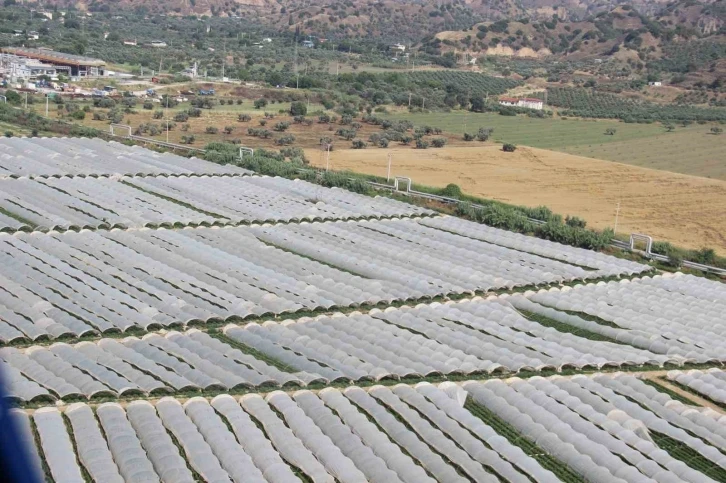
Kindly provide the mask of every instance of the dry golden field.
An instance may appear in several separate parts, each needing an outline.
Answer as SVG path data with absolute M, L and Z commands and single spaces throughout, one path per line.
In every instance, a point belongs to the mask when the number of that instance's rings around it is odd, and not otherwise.
M 410 176 L 417 183 L 439 187 L 456 182 L 466 193 L 511 203 L 532 206 L 544 205 L 559 213 L 579 216 L 587 220 L 590 226 L 598 228 L 614 227 L 616 206 L 621 203 L 617 231 L 623 233 L 639 232 L 689 248 L 713 247 L 721 254 L 726 254 L 726 181 L 709 179 L 649 169 L 533 148 L 521 147 L 514 153 L 503 153 L 500 146 L 486 145 L 477 147 L 451 147 L 425 150 L 393 149 L 392 175 Z M 382 176 L 386 176 L 387 150 L 368 149 L 364 150 L 336 150 L 331 153 L 331 169 L 355 171 Z M 324 165 L 324 157 L 316 150 L 310 150 L 308 156 L 313 164 Z

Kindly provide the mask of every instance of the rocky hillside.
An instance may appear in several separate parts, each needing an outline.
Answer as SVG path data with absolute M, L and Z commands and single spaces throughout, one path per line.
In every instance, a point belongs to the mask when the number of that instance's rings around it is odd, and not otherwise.
M 626 5 L 579 20 L 562 18 L 557 14 L 545 20 L 533 21 L 528 18 L 483 22 L 465 30 L 441 32 L 422 41 L 422 48 L 432 54 L 451 52 L 467 53 L 471 56 L 492 55 L 503 55 L 523 57 L 545 57 L 553 54 L 573 59 L 605 57 L 613 56 L 621 60 L 629 59 L 645 63 L 662 59 L 665 51 L 677 42 L 689 42 L 706 38 L 713 43 L 723 43 L 726 14 L 724 2 L 701 3 L 690 0 L 665 5 L 657 17 L 646 16 L 634 8 Z

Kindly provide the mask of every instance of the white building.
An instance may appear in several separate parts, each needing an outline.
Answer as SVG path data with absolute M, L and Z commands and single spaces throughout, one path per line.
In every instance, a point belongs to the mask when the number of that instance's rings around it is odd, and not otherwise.
M 123 45 L 132 46 L 136 46 L 137 44 L 137 40 L 135 39 L 133 40 L 125 40 L 123 41 Z
M 647 84 L 650 86 L 654 86 L 659 87 L 663 85 L 661 81 L 652 81 Z
M 542 110 L 544 107 L 544 102 L 542 99 L 534 98 L 521 98 L 503 97 L 499 97 L 499 104 L 505 106 Z
M 163 48 L 167 47 L 166 41 L 154 40 L 149 44 L 152 47 L 159 48 Z
M 46 75 L 53 79 L 57 77 L 57 71 L 55 65 L 44 63 L 35 59 L 26 58 L 10 54 L 0 54 L 0 72 L 6 78 L 16 81 L 35 81 L 39 76 Z

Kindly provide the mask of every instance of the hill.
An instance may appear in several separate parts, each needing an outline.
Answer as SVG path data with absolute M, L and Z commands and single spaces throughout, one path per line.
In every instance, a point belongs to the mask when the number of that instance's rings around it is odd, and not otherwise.
M 580 22 L 590 17 L 607 12 L 612 8 L 611 0 L 358 0 L 108 0 L 49 0 L 43 5 L 92 11 L 131 10 L 152 14 L 226 16 L 246 18 L 280 30 L 299 30 L 303 33 L 331 38 L 376 37 L 382 41 L 412 42 L 437 32 L 466 29 L 478 22 L 488 22 L 505 19 L 527 18 L 534 22 L 556 19 L 563 22 Z M 663 15 L 664 21 L 705 32 L 717 32 L 723 25 L 723 0 L 685 0 L 669 3 L 659 0 L 637 0 L 626 4 L 624 8 L 633 7 L 650 16 Z
M 580 19 L 563 19 L 558 13 L 545 20 L 532 20 L 527 17 L 480 22 L 469 29 L 444 31 L 424 39 L 419 48 L 432 55 L 455 55 L 458 60 L 491 56 L 541 59 L 555 55 L 560 59 L 575 62 L 585 60 L 601 62 L 614 61 L 608 65 L 588 70 L 593 74 L 629 78 L 631 72 L 667 72 L 688 75 L 690 83 L 710 84 L 726 75 L 723 59 L 726 55 L 726 3 L 722 1 L 712 2 L 697 2 L 693 0 L 683 0 L 662 6 L 655 17 L 647 15 L 627 4 Z

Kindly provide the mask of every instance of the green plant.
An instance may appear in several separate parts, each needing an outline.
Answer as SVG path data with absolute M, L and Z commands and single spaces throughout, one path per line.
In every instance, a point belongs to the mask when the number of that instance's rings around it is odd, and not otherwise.
M 517 147 L 516 145 L 509 143 L 505 143 L 502 148 L 503 151 L 508 152 L 512 152 L 516 151 Z
M 306 104 L 300 101 L 296 101 L 291 103 L 290 109 L 289 111 L 291 116 L 305 116 L 307 113 L 307 108 Z

